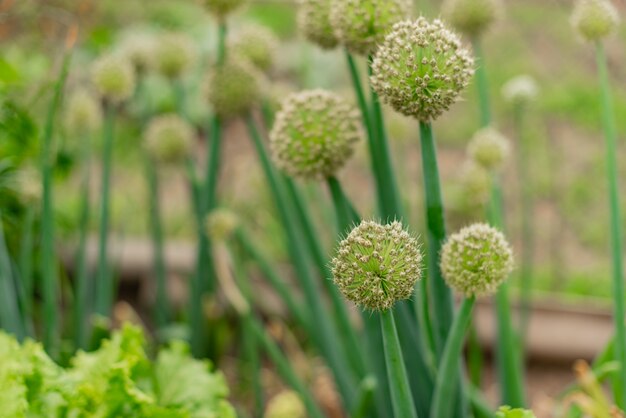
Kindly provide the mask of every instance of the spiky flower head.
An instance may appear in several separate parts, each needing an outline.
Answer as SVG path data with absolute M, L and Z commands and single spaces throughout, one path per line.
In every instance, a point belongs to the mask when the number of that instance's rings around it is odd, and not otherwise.
M 469 83 L 474 73 L 474 62 L 470 53 L 462 45 L 458 36 L 446 28 L 440 20 L 434 20 L 432 23 L 421 17 L 416 20 L 397 23 L 377 51 L 372 65 L 373 73 L 371 80 L 373 86 L 383 100 L 388 103 L 397 111 L 407 116 L 411 116 L 426 122 L 435 119 L 456 102 L 460 93 Z
M 354 54 L 367 55 L 374 53 L 377 47 L 383 40 L 394 24 L 410 17 L 412 2 L 408 0 L 333 0 L 331 8 L 331 22 L 338 40 Z
M 497 171 L 504 165 L 510 153 L 510 144 L 508 139 L 493 127 L 488 127 L 482 129 L 475 133 L 468 145 L 468 153 L 472 159 L 474 161 L 489 171 Z
M 150 35 L 142 33 L 136 33 L 129 36 L 122 45 L 122 52 L 132 64 L 139 75 L 143 74 L 153 66 L 155 49 L 156 43 L 154 37 Z
M 119 103 L 124 101 L 131 97 L 134 92 L 135 86 L 135 72 L 133 67 L 126 57 L 118 54 L 109 54 L 101 57 L 95 62 L 92 68 L 91 77 L 92 82 L 99 94 L 107 101 L 113 103 Z
M 331 5 L 335 0 L 299 0 L 299 5 L 297 19 L 299 29 L 306 39 L 324 49 L 334 49 L 338 44 L 338 40 L 330 20 Z
M 194 140 L 194 131 L 191 125 L 183 119 L 175 114 L 166 114 L 154 118 L 150 122 L 145 132 L 144 138 L 146 149 L 155 161 L 165 164 L 174 164 L 178 163 L 191 154 Z
M 67 102 L 65 113 L 65 125 L 68 131 L 74 134 L 87 134 L 95 132 L 100 128 L 102 121 L 102 110 L 100 102 L 86 89 L 81 88 L 72 92 Z
M 195 60 L 196 52 L 194 48 L 193 40 L 186 35 L 181 33 L 168 33 L 161 36 L 157 42 L 154 52 L 155 67 L 160 74 L 170 79 L 175 79 L 180 77 L 184 72 L 188 70 Z
M 279 393 L 270 400 L 263 417 L 266 418 L 306 418 L 306 409 L 300 397 L 296 392 L 287 390 Z
M 523 105 L 532 101 L 535 100 L 539 93 L 539 87 L 534 78 L 529 75 L 520 75 L 511 79 L 502 86 L 502 97 L 508 102 L 514 105 Z
M 231 211 L 224 208 L 218 208 L 210 212 L 206 220 L 206 228 L 208 236 L 217 241 L 222 241 L 228 239 L 235 231 L 239 226 L 239 218 Z
M 332 270 L 335 283 L 345 297 L 363 308 L 378 311 L 388 310 L 398 301 L 410 298 L 416 283 L 422 276 L 421 266 L 422 254 L 417 240 L 406 231 L 400 222 L 395 221 L 385 225 L 372 221 L 362 221 L 339 245 L 336 256 L 332 261 Z
M 252 108 L 254 104 L 258 102 L 262 95 L 262 75 L 251 64 L 244 60 L 232 58 L 222 65 L 216 67 L 209 74 L 206 84 L 207 98 L 216 114 L 225 119 L 234 117 L 243 114 Z
M 263 71 L 269 70 L 274 63 L 274 57 L 278 44 L 278 40 L 274 33 L 269 28 L 259 25 L 247 25 L 244 29 L 237 33 L 231 42 L 229 51 L 237 55 L 250 61 L 254 66 Z
M 204 4 L 208 11 L 216 17 L 221 20 L 223 19 L 240 7 L 245 3 L 245 0 L 202 0 Z
M 363 136 L 360 115 L 355 107 L 334 93 L 319 89 L 292 94 L 283 103 L 270 134 L 270 145 L 273 157 L 277 166 L 292 176 L 310 179 L 319 179 L 335 175 L 338 170 L 343 167 L 353 152 L 353 144 Z
M 495 293 L 498 287 L 507 279 L 513 268 L 513 255 L 511 247 L 502 233 L 493 227 L 482 223 L 478 223 L 467 227 L 449 237 L 441 251 L 440 265 L 442 274 L 448 286 L 468 297 L 489 295 Z
M 471 37 L 475 37 L 481 35 L 502 15 L 503 7 L 501 0 L 445 0 L 443 7 L 443 14 L 447 21 L 459 31 Z
M 571 23 L 576 31 L 584 38 L 589 41 L 597 41 L 613 33 L 616 29 L 620 21 L 619 13 L 610 0 L 578 0 L 575 5 L 571 18 Z

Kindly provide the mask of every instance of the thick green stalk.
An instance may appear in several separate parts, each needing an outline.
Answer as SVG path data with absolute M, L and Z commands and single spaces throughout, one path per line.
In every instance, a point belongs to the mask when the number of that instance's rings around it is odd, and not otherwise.
M 73 323 L 74 329 L 74 341 L 75 349 L 86 349 L 88 332 L 87 327 L 87 319 L 89 315 L 87 307 L 91 305 L 88 300 L 89 276 L 86 254 L 86 249 L 90 215 L 91 153 L 91 138 L 83 138 L 82 162 L 83 168 L 81 190 L 81 206 L 79 220 L 79 244 L 76 259 L 76 285 L 74 299 Z
M 1 297 L 0 304 L 0 325 L 7 331 L 13 334 L 21 341 L 26 335 L 23 318 L 18 305 L 18 292 L 16 286 L 16 282 L 12 272 L 12 264 L 6 244 L 2 222 L 2 215 L 0 212 L 0 293 Z
M 430 418 L 452 418 L 455 405 L 452 401 L 455 397 L 455 392 L 458 387 L 458 377 L 461 373 L 461 358 L 463 343 L 468 328 L 471 321 L 471 315 L 475 301 L 475 297 L 464 299 L 453 323 L 446 343 L 440 363 L 436 381 L 432 408 Z
M 22 227 L 21 236 L 19 260 L 19 268 L 22 286 L 22 295 L 21 306 L 26 325 L 27 336 L 34 337 L 33 320 L 32 316 L 33 310 L 34 289 L 33 272 L 34 228 L 36 208 L 31 205 L 27 205 Z
M 453 306 L 452 293 L 443 280 L 439 265 L 439 254 L 446 237 L 444 211 L 435 143 L 431 123 L 420 122 L 420 134 L 426 210 L 428 253 L 427 268 L 429 275 L 429 292 L 431 300 L 432 312 L 431 318 L 433 325 L 435 344 L 439 358 L 443 351 L 443 347 L 453 320 Z
M 613 265 L 613 287 L 615 332 L 614 359 L 622 364 L 618 377 L 615 381 L 616 405 L 623 409 L 626 405 L 626 354 L 626 330 L 624 322 L 625 310 L 624 273 L 622 257 L 623 243 L 618 181 L 615 117 L 607 67 L 607 61 L 603 45 L 600 41 L 596 45 L 597 63 L 600 81 L 602 112 L 602 120 L 605 133 L 606 145 L 606 158 L 609 195 L 611 230 L 611 246 Z
M 250 325 L 251 330 L 274 364 L 277 368 L 280 375 L 300 396 L 306 407 L 309 418 L 325 418 L 325 416 L 316 404 L 315 400 L 309 390 L 299 378 L 292 368 L 289 361 L 276 344 L 267 334 L 262 324 L 255 318 L 251 316 Z
M 489 87 L 487 75 L 484 63 L 484 59 L 481 42 L 479 38 L 473 38 L 472 41 L 474 52 L 477 63 L 475 76 L 478 92 L 481 126 L 485 127 L 490 125 L 492 120 L 489 95 Z
M 47 350 L 55 355 L 57 344 L 58 314 L 58 283 L 54 236 L 53 172 L 53 166 L 54 162 L 53 153 L 54 148 L 52 144 L 56 114 L 61 103 L 61 99 L 71 60 L 71 52 L 67 51 L 64 58 L 61 73 L 55 85 L 54 96 L 48 111 L 42 142 L 41 155 L 41 166 L 43 181 L 43 199 L 41 231 L 42 235 L 41 246 L 41 264 L 44 324 L 43 335 L 43 343 Z
M 361 382 L 359 392 L 358 401 L 354 410 L 350 415 L 350 418 L 367 418 L 368 414 L 372 411 L 374 398 L 374 392 L 377 387 L 377 382 L 374 376 L 366 376 Z
M 246 119 L 248 130 L 260 160 L 275 201 L 279 213 L 279 217 L 284 223 L 288 249 L 298 278 L 303 288 L 306 299 L 313 316 L 317 322 L 317 332 L 312 336 L 334 374 L 339 391 L 348 410 L 354 406 L 355 400 L 355 386 L 353 377 L 350 373 L 343 349 L 339 344 L 341 340 L 330 318 L 321 298 L 321 293 L 312 276 L 307 261 L 307 257 L 302 241 L 298 235 L 294 216 L 288 203 L 284 186 L 270 160 L 252 115 L 248 115 Z
M 101 189 L 99 236 L 99 242 L 98 263 L 96 287 L 96 303 L 95 308 L 97 313 L 105 316 L 109 316 L 114 302 L 114 292 L 115 286 L 114 281 L 109 273 L 108 256 L 109 221 L 110 201 L 110 182 L 113 146 L 114 138 L 114 125 L 116 110 L 112 104 L 108 103 L 105 106 L 105 113 L 103 143 Z
M 339 233 L 339 236 L 345 236 L 354 225 L 352 218 L 352 214 L 339 181 L 334 177 L 327 178 L 327 182 L 332 198 L 337 218 L 337 225 Z
M 275 270 L 271 262 L 254 243 L 243 229 L 239 228 L 235 233 L 236 238 L 244 250 L 257 265 L 266 279 L 269 281 L 272 287 L 278 294 L 298 324 L 308 331 L 311 331 L 311 322 L 308 316 L 308 312 L 304 308 L 302 302 L 296 299 L 292 292 Z
M 393 312 L 389 310 L 379 314 L 380 319 L 389 385 L 391 394 L 394 417 L 399 418 L 417 418 L 417 414 L 414 406 L 414 402 L 410 387 L 394 318 Z
M 156 163 L 150 159 L 146 157 L 146 173 L 148 178 L 149 186 L 150 229 L 153 247 L 153 263 L 154 273 L 156 277 L 156 296 L 155 305 L 153 309 L 154 320 L 158 330 L 166 326 L 171 318 L 171 311 L 167 293 L 167 275 L 164 254 L 164 244 L 159 197 L 159 181 Z
M 529 145 L 524 134 L 524 111 L 523 106 L 516 106 L 514 113 L 514 123 L 516 128 L 518 148 L 517 157 L 518 181 L 520 186 L 521 218 L 521 261 L 520 265 L 521 311 L 520 331 L 524 341 L 527 333 L 531 305 L 532 291 L 533 260 L 534 238 L 533 223 L 532 219 L 533 215 L 532 188 L 532 173 L 529 169 Z

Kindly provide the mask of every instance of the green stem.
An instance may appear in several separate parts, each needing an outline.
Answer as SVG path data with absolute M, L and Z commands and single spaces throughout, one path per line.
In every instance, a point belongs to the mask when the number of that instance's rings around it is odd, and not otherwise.
M 399 418 L 417 418 L 413 400 L 398 335 L 392 310 L 388 310 L 380 314 L 381 325 L 387 372 L 391 395 L 394 417 Z
M 284 230 L 287 236 L 287 246 L 298 277 L 303 288 L 306 299 L 313 316 L 317 322 L 317 332 L 312 336 L 328 363 L 335 376 L 336 382 L 347 409 L 351 409 L 355 402 L 355 386 L 347 365 L 343 349 L 339 344 L 341 340 L 336 332 L 320 297 L 321 293 L 312 276 L 306 261 L 307 257 L 302 242 L 297 233 L 294 216 L 287 203 L 286 192 L 280 179 L 271 162 L 252 116 L 248 115 L 246 119 L 248 130 L 260 160 L 279 212 L 279 217 L 285 224 Z
M 79 221 L 79 245 L 77 254 L 76 277 L 76 285 L 74 307 L 74 316 L 73 320 L 74 330 L 74 343 L 76 349 L 86 349 L 88 331 L 87 326 L 88 311 L 87 307 L 90 305 L 88 300 L 89 274 L 87 263 L 86 251 L 90 214 L 91 155 L 91 142 L 90 138 L 84 138 L 83 142 L 82 159 L 83 168 L 81 191 L 81 205 Z
M 378 185 L 383 188 L 382 194 L 384 198 L 382 205 L 384 210 L 381 214 L 384 220 L 403 219 L 404 213 L 398 190 L 397 182 L 393 167 L 389 146 L 380 99 L 375 91 L 370 86 L 372 114 L 371 122 L 372 124 L 373 135 L 375 142 L 373 149 L 376 154 L 375 157 L 378 168 L 378 173 L 381 177 Z M 370 57 L 368 61 L 370 75 L 372 58 Z M 424 298 L 421 302 L 425 302 Z
M 263 325 L 255 318 L 251 316 L 250 323 L 251 330 L 274 364 L 277 368 L 280 375 L 291 387 L 295 391 L 299 394 L 306 407 L 309 418 L 325 418 L 325 416 L 316 404 L 315 400 L 308 389 L 302 382 L 292 368 L 289 361 L 276 344 L 267 334 Z
M 479 38 L 473 38 L 472 43 L 476 60 L 476 71 L 475 75 L 478 92 L 481 126 L 485 127 L 490 125 L 492 120 L 489 95 L 489 87 L 487 75 L 484 63 L 484 57 L 481 43 Z
M 532 173 L 529 169 L 529 159 L 530 151 L 524 133 L 524 125 L 523 120 L 524 114 L 524 110 L 522 106 L 516 106 L 514 113 L 514 122 L 518 138 L 517 166 L 518 170 L 518 182 L 520 186 L 521 218 L 521 261 L 520 266 L 521 310 L 520 333 L 524 342 L 527 332 L 530 315 L 532 292 L 533 257 L 534 239 L 533 223 L 532 219 L 533 215 L 532 188 Z
M 344 236 L 350 229 L 354 225 L 352 221 L 352 214 L 343 190 L 338 180 L 334 177 L 327 177 L 327 183 L 330 190 L 337 218 L 337 225 L 339 233 L 339 236 Z
M 181 117 L 185 119 L 187 118 L 186 99 L 185 88 L 183 83 L 181 79 L 175 79 L 171 81 L 175 99 L 176 109 L 178 113 Z
M 18 292 L 16 286 L 16 282 L 12 272 L 12 265 L 6 244 L 2 222 L 2 215 L 0 212 L 0 293 L 1 297 L 0 304 L 0 325 L 7 331 L 15 335 L 21 341 L 25 336 L 24 322 L 17 303 L 18 297 Z
M 443 347 L 453 320 L 453 302 L 451 292 L 443 280 L 439 265 L 439 256 L 446 234 L 444 212 L 435 143 L 431 123 L 420 122 L 420 131 L 422 162 L 425 195 L 427 230 L 428 254 L 427 269 L 430 274 L 428 282 L 433 311 L 432 318 L 435 343 L 439 357 L 443 351 Z
M 227 57 L 226 43 L 226 39 L 228 34 L 228 28 L 226 22 L 223 20 L 219 22 L 218 31 L 217 59 L 217 64 L 222 65 L 225 61 Z
M 108 256 L 109 219 L 110 203 L 110 187 L 111 165 L 114 137 L 115 107 L 109 103 L 105 105 L 105 113 L 102 164 L 101 193 L 100 210 L 99 241 L 98 263 L 96 287 L 96 313 L 106 316 L 110 315 L 112 306 L 114 302 L 114 281 L 109 273 Z
M 602 42 L 596 43 L 597 63 L 600 82 L 602 110 L 602 118 L 606 142 L 607 175 L 608 179 L 611 227 L 611 245 L 613 265 L 613 277 L 614 319 L 616 340 L 614 348 L 615 360 L 622 364 L 616 384 L 616 397 L 615 401 L 618 407 L 624 409 L 626 401 L 626 354 L 626 331 L 624 322 L 625 310 L 624 302 L 625 298 L 622 253 L 623 246 L 622 239 L 622 226 L 620 209 L 618 180 L 615 119 L 607 66 L 607 60 Z
M 354 410 L 350 415 L 350 418 L 367 418 L 368 414 L 373 408 L 374 394 L 377 387 L 377 383 L 376 379 L 372 376 L 368 376 L 363 379 L 361 383 L 359 392 L 358 401 Z
M 53 171 L 54 160 L 53 155 L 53 143 L 54 125 L 56 114 L 61 102 L 62 93 L 68 73 L 71 59 L 71 52 L 66 52 L 63 62 L 61 73 L 55 85 L 54 96 L 48 111 L 43 137 L 41 152 L 41 165 L 43 181 L 43 199 L 41 231 L 42 235 L 41 248 L 43 308 L 44 325 L 43 340 L 44 345 L 49 352 L 56 356 L 58 319 L 58 283 L 54 237 Z
M 34 285 L 33 278 L 34 225 L 36 209 L 31 205 L 27 205 L 25 216 L 23 222 L 21 236 L 19 261 L 20 269 L 20 275 L 22 283 L 23 294 L 23 299 L 21 302 L 23 313 L 27 327 L 27 335 L 33 337 L 34 333 L 32 316 L 33 312 Z
M 475 297 L 471 297 L 463 300 L 460 308 L 450 330 L 449 336 L 446 342 L 439 368 L 436 381 L 432 408 L 430 418 L 449 418 L 453 417 L 454 403 L 450 401 L 455 398 L 455 391 L 458 386 L 458 377 L 461 373 L 461 363 L 460 361 L 464 339 L 471 320 L 471 316 L 475 301 Z
M 171 317 L 171 311 L 168 299 L 167 290 L 167 277 L 164 253 L 164 241 L 162 227 L 162 220 L 160 211 L 159 192 L 159 181 L 156 163 L 148 158 L 146 158 L 146 168 L 149 185 L 150 230 L 152 238 L 153 250 L 153 266 L 156 279 L 156 302 L 153 308 L 153 312 L 155 323 L 158 329 L 163 329 L 167 324 Z

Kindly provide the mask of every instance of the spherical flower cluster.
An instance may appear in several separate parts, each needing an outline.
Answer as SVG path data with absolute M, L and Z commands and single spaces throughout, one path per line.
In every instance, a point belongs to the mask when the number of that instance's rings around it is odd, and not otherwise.
M 597 41 L 613 33 L 616 29 L 620 21 L 618 12 L 610 0 L 578 0 L 575 6 L 571 18 L 571 22 L 573 26 L 580 34 L 584 38 L 589 41 Z
M 520 75 L 506 82 L 502 88 L 502 97 L 508 102 L 514 105 L 522 105 L 535 100 L 539 93 L 539 87 L 534 78 L 528 75 Z
M 501 232 L 486 224 L 479 223 L 464 228 L 459 232 L 450 236 L 441 251 L 440 267 L 444 279 L 449 286 L 467 297 L 489 295 L 495 293 L 500 284 L 506 280 L 513 268 L 513 255 L 511 247 Z
M 173 79 L 179 78 L 184 72 L 188 70 L 195 60 L 195 52 L 193 40 L 181 33 L 169 33 L 164 35 L 156 42 L 156 46 L 154 52 L 155 67 L 159 73 L 168 78 Z
M 299 395 L 293 391 L 284 391 L 270 399 L 263 417 L 266 418 L 306 418 L 306 409 Z
M 253 105 L 258 102 L 262 94 L 261 81 L 261 76 L 253 66 L 244 60 L 230 59 L 228 61 L 214 69 L 210 73 L 206 84 L 208 100 L 216 114 L 225 119 L 237 116 L 243 114 L 252 108 Z
M 487 30 L 491 25 L 495 21 L 502 15 L 503 6 L 501 0 L 446 0 L 443 6 L 443 15 L 457 30 L 471 37 L 479 36 Z
M 209 213 L 206 220 L 206 230 L 209 237 L 216 241 L 222 241 L 228 239 L 235 231 L 239 226 L 239 219 L 232 211 L 222 208 L 218 208 Z
M 497 171 L 503 166 L 510 153 L 510 145 L 509 140 L 498 131 L 490 126 L 477 131 L 468 145 L 468 153 L 475 162 L 489 171 Z
M 250 61 L 254 66 L 263 71 L 269 70 L 272 66 L 274 62 L 274 55 L 276 51 L 278 43 L 278 39 L 271 30 L 263 26 L 255 25 L 250 25 L 238 33 L 232 41 L 230 47 L 231 52 Z
M 74 134 L 84 134 L 96 132 L 100 127 L 102 122 L 102 109 L 99 102 L 90 92 L 85 89 L 78 89 L 72 93 L 68 100 L 65 112 L 65 125 L 68 131 Z
M 246 0 L 203 0 L 204 3 L 209 12 L 218 18 L 223 19 L 244 4 Z
M 185 120 L 174 114 L 167 114 L 152 119 L 145 132 L 144 140 L 146 149 L 155 161 L 166 164 L 174 164 L 178 163 L 191 154 L 194 140 L 194 130 Z
M 122 52 L 132 64 L 138 74 L 142 74 L 149 70 L 153 65 L 153 59 L 155 51 L 155 41 L 153 37 L 146 34 L 134 34 L 125 40 L 122 46 Z
M 330 15 L 331 5 L 335 0 L 299 0 L 298 16 L 297 18 L 300 31 L 306 39 L 324 49 L 331 49 L 337 47 L 338 40 L 335 34 L 334 29 L 330 21 Z
M 404 230 L 402 224 L 397 221 L 384 225 L 371 221 L 363 221 L 360 225 L 353 229 L 346 238 L 340 242 L 336 257 L 332 261 L 332 270 L 335 283 L 346 298 L 364 308 L 376 311 L 383 311 L 389 309 L 398 301 L 410 298 L 413 293 L 415 284 L 422 276 L 421 266 L 422 254 L 417 240 Z
M 134 92 L 135 86 L 135 72 L 133 67 L 129 61 L 124 57 L 120 55 L 105 55 L 97 60 L 93 65 L 91 75 L 92 82 L 100 95 L 109 102 L 116 103 L 121 102 L 130 98 Z
M 371 78 L 372 85 L 384 101 L 388 103 L 398 112 L 428 122 L 438 117 L 456 101 L 460 93 L 469 83 L 474 73 L 474 62 L 472 56 L 461 44 L 459 37 L 447 29 L 439 19 L 429 23 L 425 18 L 421 17 L 416 20 L 397 23 L 378 50 L 372 63 L 373 74 Z
M 355 54 L 366 55 L 374 53 L 377 47 L 383 40 L 394 24 L 410 17 L 412 2 L 408 0 L 333 0 L 331 8 L 331 22 L 338 40 Z
M 292 94 L 284 101 L 277 115 L 270 137 L 270 147 L 276 165 L 291 176 L 312 179 L 333 176 L 346 162 L 353 153 L 353 144 L 363 136 L 360 115 L 356 108 L 334 93 L 322 90 L 313 90 Z

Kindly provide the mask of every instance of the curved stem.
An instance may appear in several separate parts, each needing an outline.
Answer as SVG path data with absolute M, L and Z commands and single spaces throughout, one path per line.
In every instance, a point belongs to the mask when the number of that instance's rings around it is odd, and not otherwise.
M 388 310 L 379 314 L 381 325 L 386 364 L 390 391 L 391 395 L 394 417 L 399 418 L 417 418 L 417 414 L 415 410 L 414 403 L 410 388 L 398 335 L 392 310 Z
M 603 126 L 605 132 L 607 173 L 609 192 L 610 215 L 611 225 L 611 244 L 613 268 L 613 276 L 614 318 L 615 330 L 614 359 L 622 364 L 618 377 L 614 383 L 615 398 L 616 403 L 620 408 L 624 409 L 626 402 L 626 355 L 626 331 L 624 322 L 625 310 L 624 302 L 625 298 L 624 288 L 622 226 L 619 198 L 616 143 L 616 134 L 615 119 L 607 66 L 607 61 L 602 43 L 596 43 L 597 63 L 600 82 Z
M 432 407 L 430 418 L 452 418 L 453 416 L 455 392 L 461 367 L 460 359 L 465 335 L 471 321 L 471 316 L 475 301 L 474 297 L 464 299 L 453 323 L 443 352 L 436 381 Z

